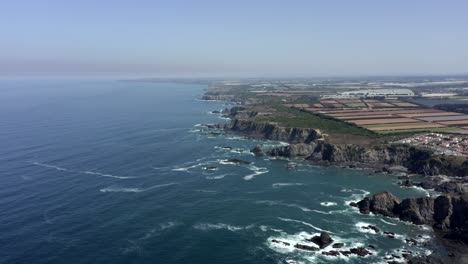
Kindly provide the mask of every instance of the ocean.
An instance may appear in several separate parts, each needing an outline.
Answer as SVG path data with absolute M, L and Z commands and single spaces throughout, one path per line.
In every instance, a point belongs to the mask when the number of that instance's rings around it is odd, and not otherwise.
M 333 167 L 321 167 L 298 161 L 294 169 L 288 168 L 288 161 L 254 156 L 248 151 L 259 143 L 267 147 L 285 144 L 280 142 L 253 140 L 236 135 L 218 135 L 205 132 L 201 124 L 229 122 L 218 115 L 209 112 L 229 107 L 226 103 L 199 100 L 207 86 L 194 84 L 112 81 L 4 81 L 0 83 L 0 263 L 243 263 L 376 263 L 389 254 L 401 255 L 403 249 L 421 253 L 440 250 L 432 241 L 433 235 L 431 229 L 376 215 L 362 215 L 347 203 L 359 200 L 371 193 L 387 190 L 402 198 L 428 195 L 424 190 L 399 187 L 394 176 Z M 344 250 L 351 247 L 373 245 L 372 256 L 327 257 L 318 252 L 307 252 L 292 247 L 323 231 L 329 232 L 335 242 L 345 242 Z M 397 234 L 394 239 L 361 227 L 369 224 Z M 404 242 L 405 238 L 414 238 L 428 246 L 412 246 Z M 226 161 L 234 158 L 252 162 L 248 164 L 236 164 Z M 290 246 L 274 243 L 273 239 L 289 242 Z

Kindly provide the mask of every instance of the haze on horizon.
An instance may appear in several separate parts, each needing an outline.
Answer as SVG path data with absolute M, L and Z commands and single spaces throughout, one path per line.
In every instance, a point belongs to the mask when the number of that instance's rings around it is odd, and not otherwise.
M 420 0 L 414 1 L 340 1 L 332 0 L 310 1 L 280 1 L 270 0 L 248 1 L 179 1 L 108 1 L 65 1 L 53 0 L 35 1 L 18 0 L 0 2 L 0 77 L 45 76 L 67 76 L 212 77 L 347 76 L 359 75 L 468 74 L 468 15 L 468 2 L 463 0 L 445 1 Z

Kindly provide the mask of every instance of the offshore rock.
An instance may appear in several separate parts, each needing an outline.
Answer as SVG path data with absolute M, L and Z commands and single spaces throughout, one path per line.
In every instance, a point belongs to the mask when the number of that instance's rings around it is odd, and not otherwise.
M 263 153 L 262 145 L 256 145 L 251 151 L 254 155 L 260 157 L 265 155 L 264 151 Z
M 324 232 L 321 232 L 320 236 L 315 236 L 310 239 L 307 240 L 316 244 L 320 247 L 320 249 L 326 248 L 328 246 L 333 243 L 333 240 L 328 233 Z
M 468 195 L 442 195 L 434 199 L 430 197 L 411 198 L 405 199 L 401 202 L 392 194 L 388 192 L 382 192 L 366 198 L 357 203 L 361 213 L 365 214 L 371 212 L 388 216 L 399 217 L 401 220 L 410 222 L 419 225 L 426 224 L 431 225 L 435 228 L 444 232 L 446 238 L 457 240 L 468 244 Z M 384 232 L 385 236 L 394 237 L 394 233 Z
M 396 206 L 400 203 L 400 200 L 395 196 L 389 192 L 381 192 L 375 194 L 369 198 L 367 197 L 357 203 L 359 209 L 361 213 L 365 214 L 369 214 L 371 212 L 376 214 L 380 214 L 386 216 L 394 216 L 394 210 Z

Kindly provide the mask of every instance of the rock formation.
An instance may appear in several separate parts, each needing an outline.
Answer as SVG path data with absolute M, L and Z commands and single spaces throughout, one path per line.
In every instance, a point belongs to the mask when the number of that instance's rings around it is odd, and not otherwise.
M 430 197 L 411 198 L 405 199 L 400 202 L 394 195 L 388 192 L 381 192 L 365 198 L 359 202 L 357 204 L 361 213 L 366 214 L 370 212 L 392 217 L 397 217 L 401 220 L 411 222 L 418 225 L 425 224 L 433 226 L 435 228 L 445 232 L 447 238 L 456 239 L 468 244 L 468 195 L 460 195 L 456 196 L 450 195 L 442 195 L 434 199 Z M 386 232 L 383 233 L 387 235 L 393 235 Z

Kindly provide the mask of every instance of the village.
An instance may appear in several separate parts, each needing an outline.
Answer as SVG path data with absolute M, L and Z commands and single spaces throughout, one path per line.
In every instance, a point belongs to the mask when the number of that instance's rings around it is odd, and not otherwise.
M 396 142 L 397 143 L 416 145 L 424 146 L 435 150 L 437 154 L 464 156 L 468 156 L 468 137 L 465 136 L 436 133 L 428 133 L 430 134 L 418 135 L 414 136 L 403 139 Z

